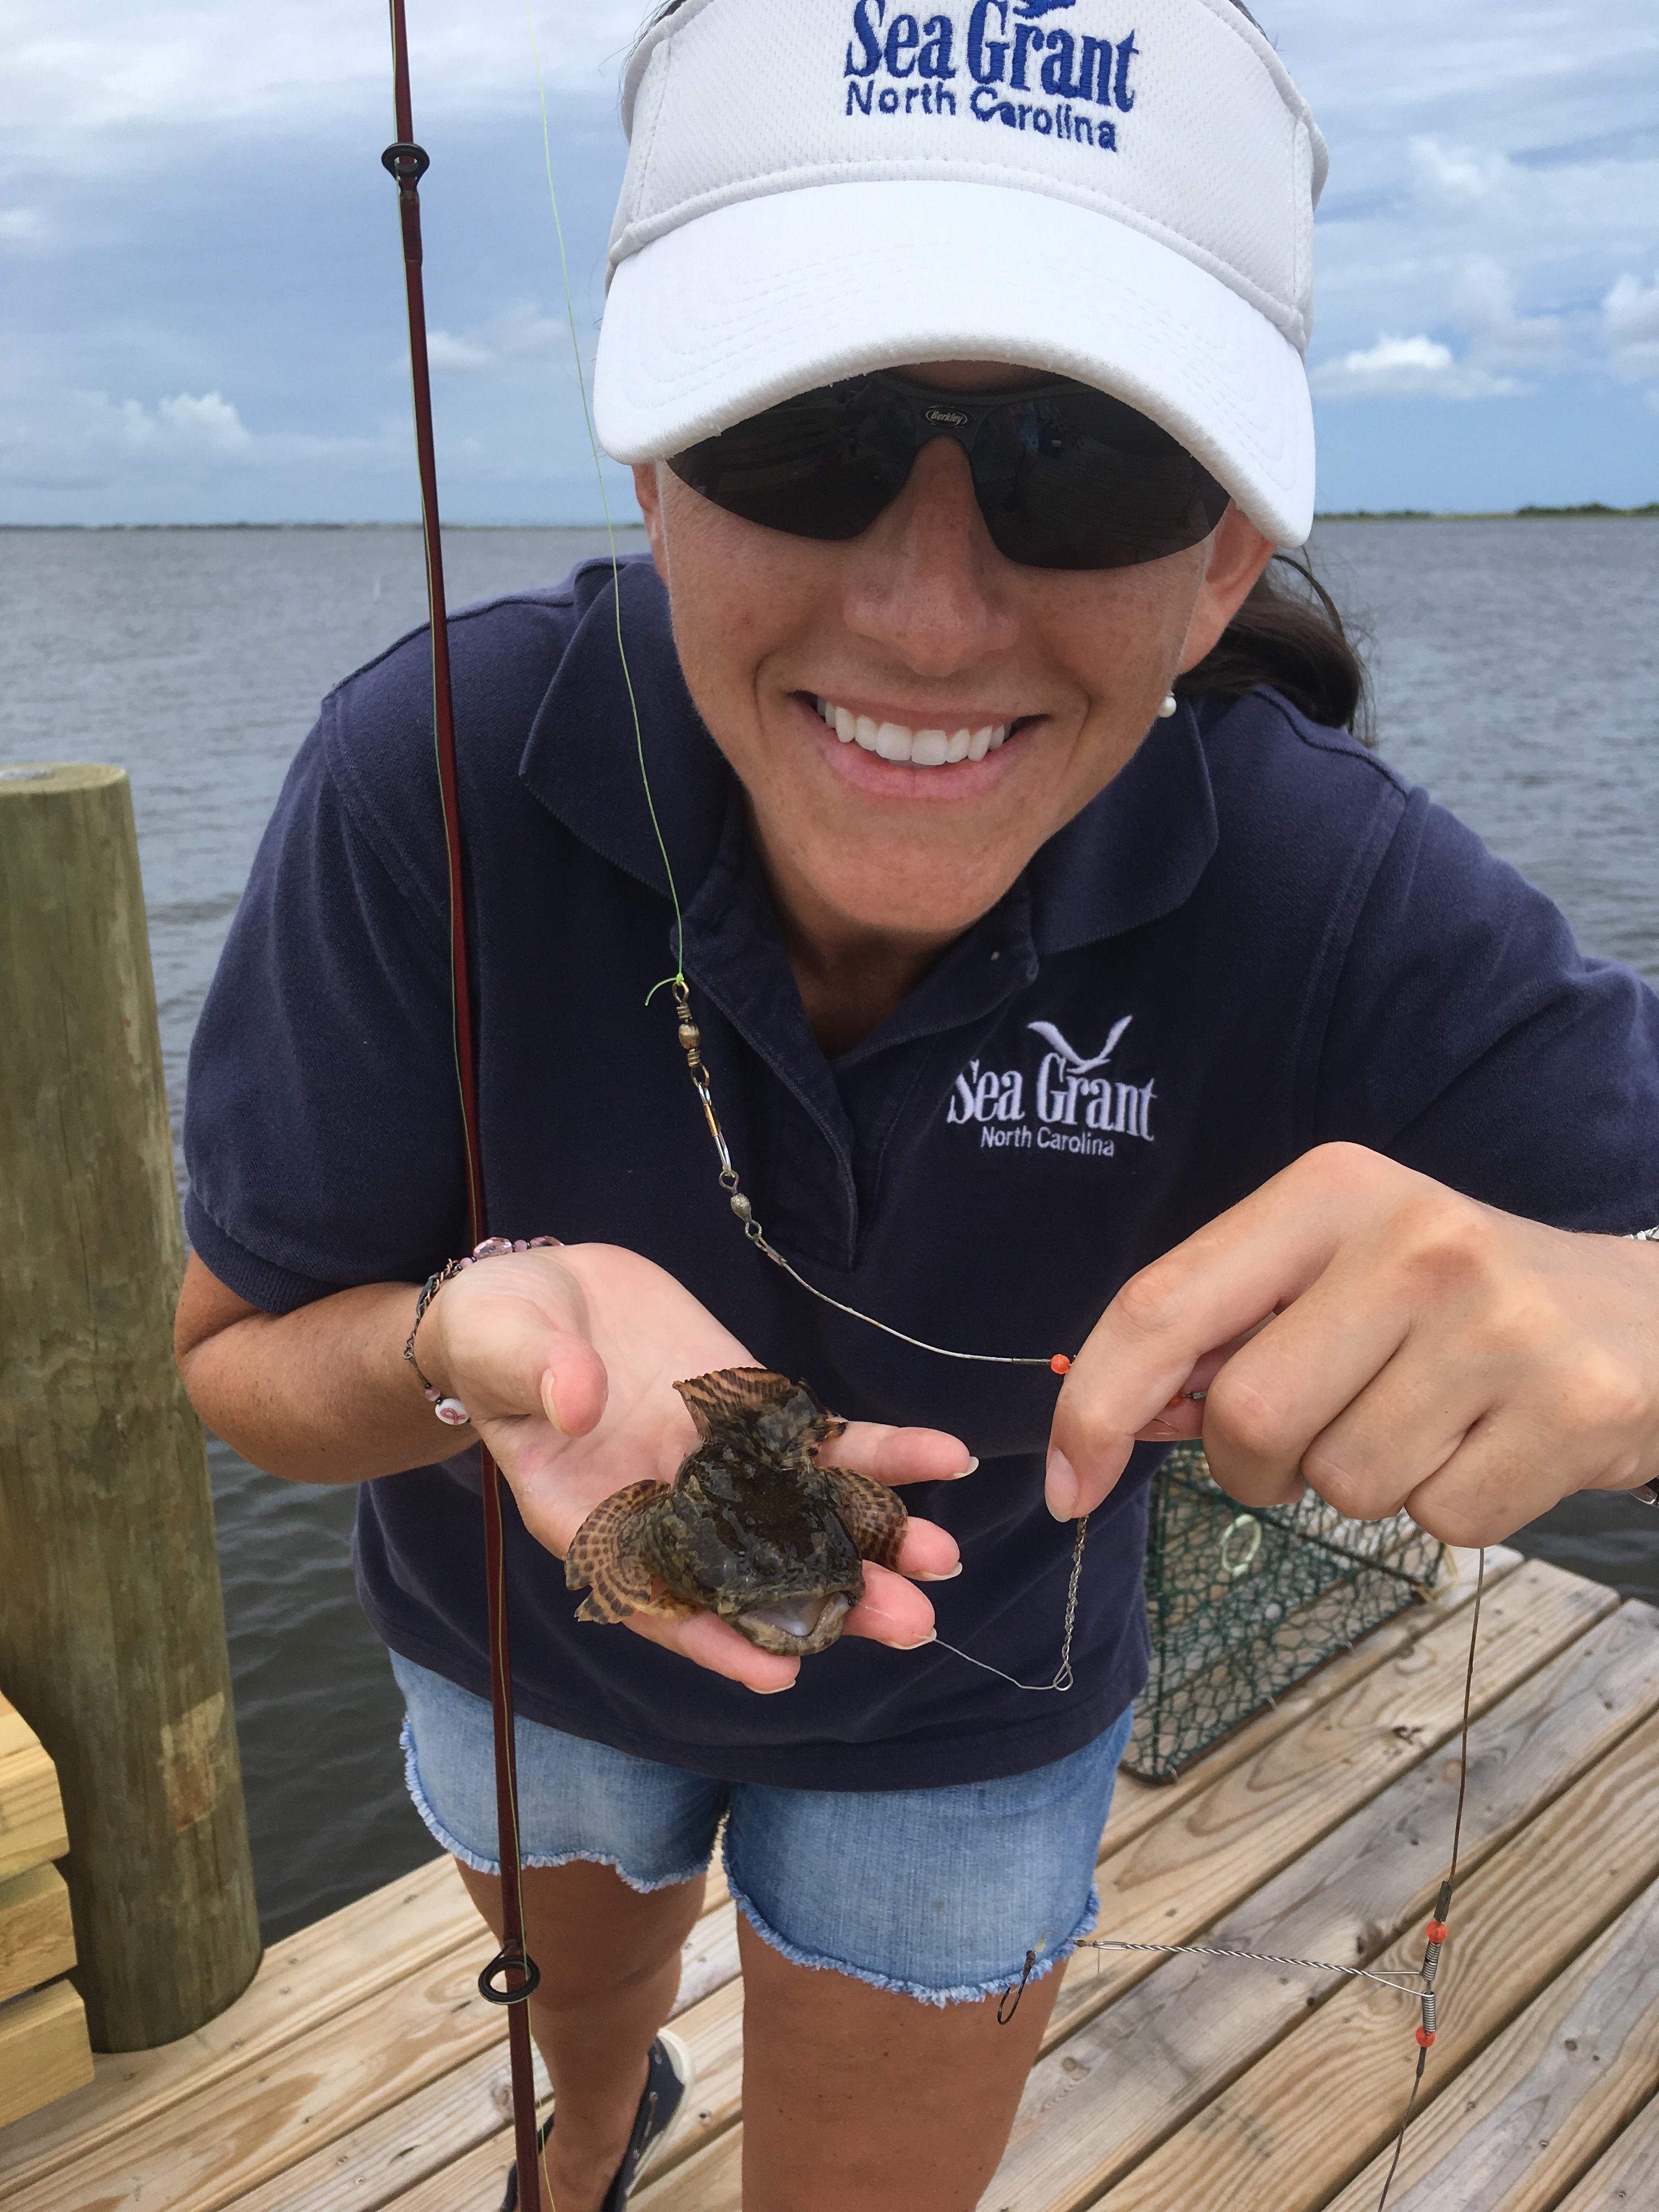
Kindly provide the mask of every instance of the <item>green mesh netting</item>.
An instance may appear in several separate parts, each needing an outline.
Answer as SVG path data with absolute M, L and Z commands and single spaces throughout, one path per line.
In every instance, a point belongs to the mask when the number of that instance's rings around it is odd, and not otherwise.
M 1429 1593 L 1440 1573 L 1443 1547 L 1403 1514 L 1382 1522 L 1349 1521 L 1310 1490 L 1296 1505 L 1244 1511 L 1212 1479 L 1200 1444 L 1177 1445 L 1152 1482 L 1146 1582 L 1152 1650 L 1151 1679 L 1138 1702 L 1126 1766 L 1147 1779 L 1169 1779 L 1199 1753 L 1381 1621 Z

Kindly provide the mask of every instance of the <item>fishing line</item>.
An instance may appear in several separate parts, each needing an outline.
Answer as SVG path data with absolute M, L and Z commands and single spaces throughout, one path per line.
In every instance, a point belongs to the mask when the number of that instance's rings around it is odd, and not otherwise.
M 617 647 L 626 690 L 640 775 L 655 843 L 662 861 L 674 917 L 675 971 L 652 987 L 646 998 L 647 1006 L 664 987 L 672 989 L 677 1013 L 677 1035 L 719 1159 L 719 1181 L 748 1242 L 801 1289 L 823 1304 L 914 1348 L 951 1360 L 1032 1369 L 1043 1368 L 1063 1378 L 1072 1366 L 1069 1355 L 996 1355 L 941 1346 L 903 1331 L 819 1289 L 767 1239 L 745 1194 L 715 1107 L 708 1070 L 701 1057 L 701 1031 L 693 1016 L 684 963 L 684 933 L 681 901 L 648 771 L 637 691 L 631 673 L 623 623 L 620 564 L 603 465 L 587 390 L 552 160 L 547 97 L 535 30 L 532 0 L 523 0 L 538 91 L 546 179 L 558 252 L 561 283 L 586 433 L 600 497 L 611 573 Z M 1052 1683 L 1023 1684 L 1001 1670 L 936 1638 L 934 1645 L 1025 1691 L 1066 1692 L 1074 1686 L 1071 1658 L 1082 1556 L 1089 1516 L 1078 1521 L 1059 1666 Z

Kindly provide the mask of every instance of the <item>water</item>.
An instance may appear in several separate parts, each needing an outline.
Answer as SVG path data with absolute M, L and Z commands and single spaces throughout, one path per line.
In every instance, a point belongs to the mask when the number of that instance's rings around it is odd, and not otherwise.
M 417 532 L 392 530 L 0 532 L 0 758 L 118 760 L 132 777 L 175 1135 L 190 1033 L 260 831 L 290 757 L 327 686 L 424 616 Z M 1559 901 L 1589 948 L 1625 958 L 1659 983 L 1659 904 L 1650 862 L 1659 807 L 1659 524 L 1586 520 L 1325 526 L 1316 548 L 1328 580 L 1370 632 L 1382 749 Z M 210 1447 L 258 1887 L 268 1938 L 302 1924 L 429 1856 L 432 1845 L 404 1796 L 396 1738 L 400 1706 L 381 1649 L 357 1611 L 347 1561 L 351 1493 L 276 1483 L 215 1442 Z M 1659 1602 L 1659 1516 L 1594 1497 L 1570 1502 L 1524 1534 L 1522 1547 Z M 599 532 L 521 530 L 446 534 L 452 602 L 561 575 L 574 558 L 603 547 Z

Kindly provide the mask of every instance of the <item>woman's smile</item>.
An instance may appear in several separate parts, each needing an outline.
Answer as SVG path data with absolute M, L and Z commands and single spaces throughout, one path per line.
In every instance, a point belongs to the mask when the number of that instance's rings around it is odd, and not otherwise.
M 848 706 L 816 695 L 796 693 L 789 696 L 790 723 L 825 769 L 859 799 L 884 804 L 967 804 L 987 798 L 1015 770 L 1016 745 L 1047 718 L 1038 715 L 995 720 L 990 713 L 957 711 L 902 719 L 899 711 L 860 699 Z

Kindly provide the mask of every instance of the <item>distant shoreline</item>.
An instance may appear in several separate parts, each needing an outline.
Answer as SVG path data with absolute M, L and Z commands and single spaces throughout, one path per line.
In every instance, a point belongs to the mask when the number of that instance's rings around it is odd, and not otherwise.
M 1569 506 L 1524 505 L 1516 509 L 1474 511 L 1404 509 L 1321 511 L 1313 517 L 1316 523 L 1481 521 L 1519 520 L 1659 520 L 1659 500 L 1639 506 L 1620 507 L 1596 501 Z M 88 523 L 32 523 L 0 520 L 0 532 L 181 532 L 414 531 L 421 528 L 417 518 L 403 520 L 351 521 L 295 520 L 275 522 L 258 521 Z M 604 532 L 607 526 L 602 521 L 550 522 L 443 523 L 444 533 L 541 531 Z M 613 525 L 618 534 L 641 530 L 643 522 L 617 520 Z
M 1315 522 L 1350 522 L 1437 521 L 1558 519 L 1659 519 L 1659 500 L 1638 507 L 1620 507 L 1596 501 L 1571 506 L 1525 505 L 1513 510 L 1474 511 L 1421 510 L 1413 509 L 1323 511 L 1316 514 Z

